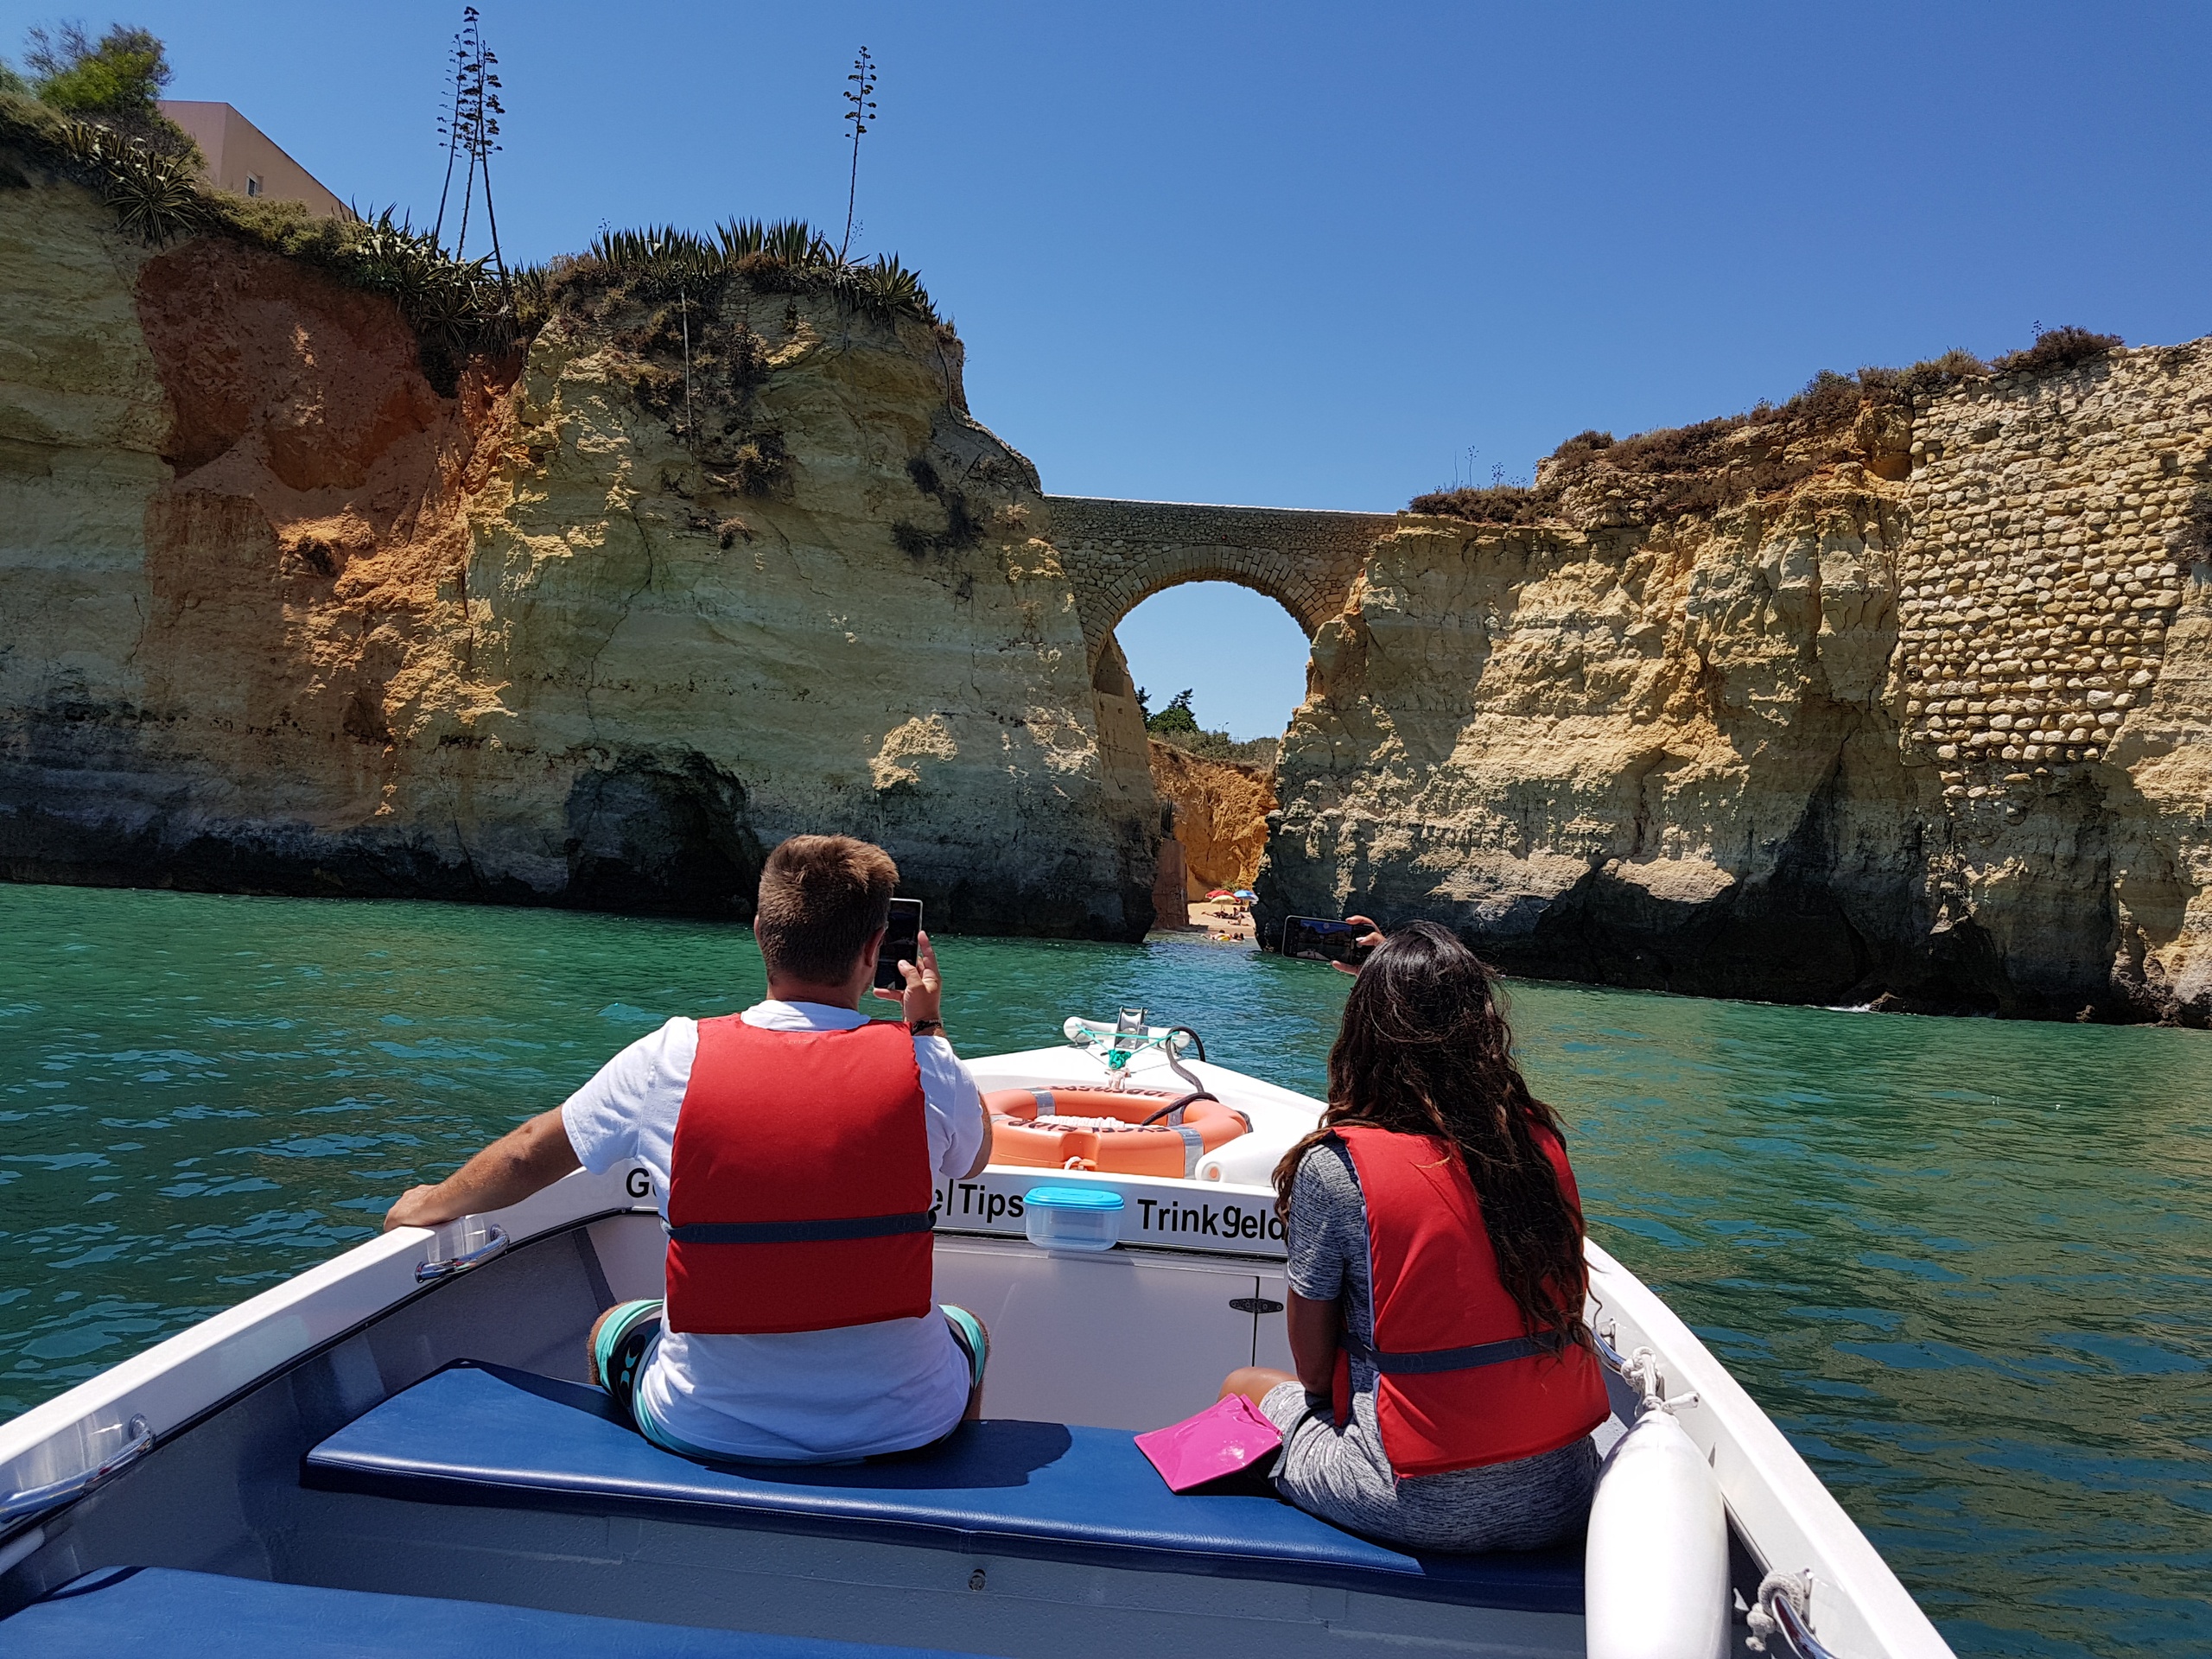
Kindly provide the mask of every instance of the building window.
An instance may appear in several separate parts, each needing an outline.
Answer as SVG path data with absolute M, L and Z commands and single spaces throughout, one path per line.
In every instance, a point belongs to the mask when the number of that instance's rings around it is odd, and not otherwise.
M 246 181 L 245 194 L 249 198 L 257 197 L 262 194 L 263 182 L 258 175 L 249 175 Z

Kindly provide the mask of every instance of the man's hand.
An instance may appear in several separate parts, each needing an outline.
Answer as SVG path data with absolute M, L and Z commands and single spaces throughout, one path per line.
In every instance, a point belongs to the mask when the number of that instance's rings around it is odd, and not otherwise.
M 1355 914 L 1344 918 L 1346 922 L 1361 925 L 1369 930 L 1354 941 L 1357 945 L 1370 950 L 1384 943 L 1384 938 L 1375 922 L 1366 916 Z M 1331 965 L 1338 971 L 1348 975 L 1357 976 L 1359 967 L 1333 961 Z
M 382 1224 L 383 1231 L 410 1226 L 433 1228 L 458 1217 L 445 1215 L 440 1199 L 442 1184 L 428 1184 L 411 1187 L 389 1209 Z
M 934 950 L 926 931 L 918 933 L 916 950 L 919 963 L 902 959 L 897 963 L 906 986 L 903 991 L 876 988 L 876 997 L 902 1002 L 904 1018 L 909 1025 L 940 1020 L 941 981 Z
M 388 1211 L 382 1225 L 385 1231 L 404 1226 L 435 1227 L 467 1215 L 503 1209 L 528 1198 L 581 1166 L 569 1141 L 561 1111 L 557 1108 L 534 1117 L 474 1156 L 460 1171 L 440 1184 L 410 1187 Z

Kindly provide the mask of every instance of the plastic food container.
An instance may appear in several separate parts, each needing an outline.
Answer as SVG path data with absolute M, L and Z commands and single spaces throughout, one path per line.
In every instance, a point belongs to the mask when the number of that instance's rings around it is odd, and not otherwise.
M 1125 1204 L 1121 1193 L 1107 1188 L 1070 1185 L 1030 1188 L 1024 1198 L 1024 1225 L 1030 1242 L 1046 1251 L 1086 1253 L 1108 1251 L 1118 1244 Z

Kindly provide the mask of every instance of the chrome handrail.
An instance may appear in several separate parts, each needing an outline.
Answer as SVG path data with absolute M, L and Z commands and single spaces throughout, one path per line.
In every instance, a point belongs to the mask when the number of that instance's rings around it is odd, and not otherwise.
M 1746 1620 L 1751 1630 L 1746 1644 L 1755 1651 L 1765 1651 L 1768 1638 L 1780 1635 L 1796 1659 L 1838 1659 L 1836 1656 L 1815 1637 L 1809 1626 L 1810 1573 L 1769 1573 L 1760 1584 Z
M 442 1260 L 426 1260 L 416 1267 L 414 1276 L 418 1283 L 429 1283 L 468 1270 L 493 1259 L 505 1250 L 510 1242 L 508 1235 L 503 1228 L 494 1225 L 490 1228 L 485 1243 L 474 1249 L 456 1256 Z
M 133 1415 L 124 1429 L 130 1439 L 112 1455 L 89 1470 L 44 1485 L 16 1491 L 0 1500 L 0 1527 L 5 1527 L 81 1497 L 154 1447 L 155 1435 L 143 1414 Z

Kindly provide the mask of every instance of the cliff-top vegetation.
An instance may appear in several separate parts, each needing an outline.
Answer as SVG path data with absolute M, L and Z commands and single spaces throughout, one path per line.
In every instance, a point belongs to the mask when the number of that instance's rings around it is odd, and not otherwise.
M 395 207 L 321 219 L 299 204 L 242 197 L 210 187 L 200 176 L 202 159 L 189 138 L 160 115 L 155 98 L 170 75 L 161 41 L 145 30 L 114 26 L 96 42 L 73 24 L 51 35 L 34 30 L 24 60 L 35 73 L 29 78 L 0 60 L 0 190 L 29 185 L 22 163 L 69 177 L 99 193 L 124 232 L 157 248 L 194 235 L 220 235 L 316 266 L 345 284 L 391 297 L 417 337 L 424 373 L 442 393 L 451 395 L 469 358 L 510 354 L 563 310 L 593 315 L 610 299 L 671 300 L 711 308 L 734 283 L 763 292 L 818 294 L 849 312 L 887 322 L 911 318 L 952 338 L 917 274 L 890 254 L 856 263 L 803 221 L 730 220 L 709 236 L 665 227 L 602 233 L 587 251 L 536 266 L 493 270 L 491 256 L 468 260 L 446 251 L 435 229 L 418 228 Z
M 1948 389 L 1973 378 L 2052 372 L 2101 357 L 2124 343 L 2120 336 L 2065 326 L 2039 333 L 2031 346 L 1986 362 L 1961 349 L 1901 369 L 1864 367 L 1852 376 L 1822 370 L 1796 396 L 1779 405 L 1762 403 L 1748 412 L 1617 439 L 1609 432 L 1590 429 L 1570 437 L 1539 464 L 1534 484 L 1433 491 L 1414 498 L 1408 511 L 1503 525 L 1533 525 L 1563 519 L 1568 493 L 1594 492 L 1631 522 L 1655 523 L 1686 513 L 1707 513 L 1791 487 L 1837 461 L 1873 460 L 1877 469 L 1904 463 L 1903 453 L 1881 451 L 1886 411 L 1909 414 L 1914 399 Z
M 0 58 L 0 92 L 29 99 L 65 116 L 103 128 L 156 153 L 200 160 L 195 143 L 158 110 L 159 95 L 173 76 L 162 41 L 143 28 L 112 24 L 96 41 L 79 22 L 62 22 L 52 29 L 35 27 L 27 33 L 23 54 L 25 73 Z
M 1140 687 L 1137 696 L 1148 735 L 1203 759 L 1229 761 L 1272 771 L 1280 754 L 1281 741 L 1274 736 L 1240 741 L 1231 738 L 1226 731 L 1202 728 L 1192 708 L 1192 690 L 1185 688 L 1159 711 L 1149 711 L 1148 692 Z

